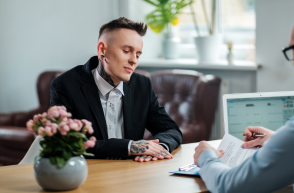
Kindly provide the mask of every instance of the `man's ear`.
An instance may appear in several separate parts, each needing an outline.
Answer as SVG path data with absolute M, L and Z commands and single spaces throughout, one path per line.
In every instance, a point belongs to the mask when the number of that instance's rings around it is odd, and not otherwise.
M 97 54 L 99 58 L 101 58 L 99 57 L 103 54 L 104 55 L 105 54 L 106 44 L 104 42 L 100 41 L 99 43 L 98 41 L 97 48 Z

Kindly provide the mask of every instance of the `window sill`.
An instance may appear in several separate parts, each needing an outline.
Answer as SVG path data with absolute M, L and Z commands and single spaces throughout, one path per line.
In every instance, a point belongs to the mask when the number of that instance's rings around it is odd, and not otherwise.
M 245 61 L 234 61 L 233 64 L 228 64 L 228 62 L 224 60 L 222 60 L 214 62 L 203 62 L 199 63 L 196 59 L 173 59 L 169 60 L 163 59 L 141 59 L 138 66 L 141 67 L 165 68 L 183 68 L 198 69 L 202 69 L 223 70 L 229 70 L 252 71 L 256 71 L 262 67 L 262 66 L 257 64 L 253 62 Z

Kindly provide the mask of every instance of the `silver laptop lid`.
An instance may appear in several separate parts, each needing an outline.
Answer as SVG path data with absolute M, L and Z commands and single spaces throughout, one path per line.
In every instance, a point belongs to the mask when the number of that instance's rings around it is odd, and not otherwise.
M 223 95 L 224 117 L 225 133 L 228 133 L 240 139 L 245 138 L 241 135 L 247 126 L 262 126 L 272 130 L 276 130 L 286 123 L 294 114 L 294 91 L 288 92 L 280 92 L 258 93 L 232 94 Z

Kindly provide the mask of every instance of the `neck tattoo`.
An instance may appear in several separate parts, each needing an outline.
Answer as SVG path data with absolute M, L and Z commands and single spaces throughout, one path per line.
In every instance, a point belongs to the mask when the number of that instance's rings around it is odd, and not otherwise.
M 110 76 L 106 73 L 103 66 L 101 62 L 99 60 L 98 67 L 98 72 L 101 77 L 107 82 L 114 87 L 118 86 L 117 85 L 116 86 Z

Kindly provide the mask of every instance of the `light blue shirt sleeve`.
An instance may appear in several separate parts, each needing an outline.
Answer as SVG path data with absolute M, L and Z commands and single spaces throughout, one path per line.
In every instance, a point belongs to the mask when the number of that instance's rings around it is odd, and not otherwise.
M 214 151 L 212 150 L 205 150 L 199 157 L 198 164 L 201 169 L 199 172 L 207 187 L 212 193 L 227 193 L 236 192 L 241 193 L 256 192 L 260 193 L 264 192 L 266 193 L 275 191 L 294 183 L 294 118 L 292 118 L 265 142 L 263 147 L 256 152 L 253 156 L 244 161 L 241 165 L 231 168 L 230 168 L 218 159 Z

